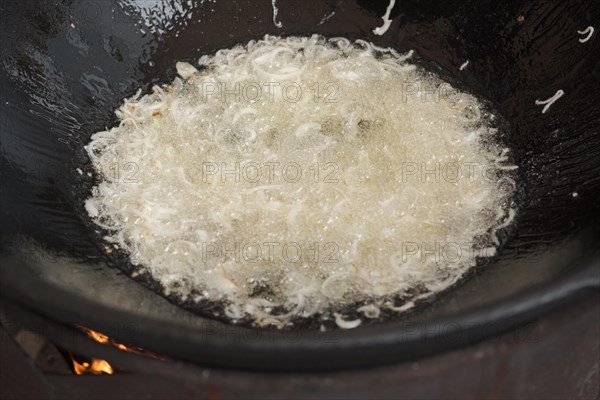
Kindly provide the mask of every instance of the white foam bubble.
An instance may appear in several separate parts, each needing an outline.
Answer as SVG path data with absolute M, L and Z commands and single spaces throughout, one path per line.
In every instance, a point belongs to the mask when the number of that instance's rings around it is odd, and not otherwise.
M 109 131 L 95 134 L 86 149 L 102 181 L 85 205 L 97 225 L 110 230 L 107 239 L 136 256 L 134 260 L 173 295 L 227 303 L 227 314 L 233 319 L 251 318 L 257 325 L 284 326 L 298 316 L 307 317 L 367 300 L 369 316 L 381 308 L 404 312 L 415 299 L 447 288 L 475 264 L 468 251 L 494 242 L 490 233 L 507 225 L 506 214 L 515 219 L 513 212 L 496 213 L 512 194 L 500 178 L 507 174 L 507 149 L 492 144 L 496 132 L 476 98 L 469 95 L 447 96 L 449 84 L 407 62 L 408 56 L 361 41 L 353 42 L 343 38 L 327 40 L 319 36 L 282 38 L 269 37 L 201 58 L 199 70 L 188 64 L 177 64 L 184 77 L 165 87 L 155 87 L 152 94 L 129 98 L 117 112 L 121 124 Z M 458 260 L 428 255 L 436 245 L 459 244 L 466 247 Z M 304 96 L 292 102 L 284 91 L 287 84 Z M 338 323 L 349 329 L 361 323 L 338 317 Z M 456 165 L 467 175 L 454 180 Z M 247 88 L 263 86 L 262 97 Z M 229 95 L 220 92 L 218 83 L 226 83 Z M 404 306 L 389 300 L 404 295 Z M 302 251 L 299 261 L 289 251 Z M 478 243 L 480 237 L 487 237 L 489 243 Z M 291 175 L 299 169 L 301 179 Z M 430 95 L 433 87 L 440 96 Z

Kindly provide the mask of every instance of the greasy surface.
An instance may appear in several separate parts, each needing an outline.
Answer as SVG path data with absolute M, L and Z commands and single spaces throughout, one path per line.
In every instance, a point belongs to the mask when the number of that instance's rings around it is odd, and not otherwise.
M 125 320 L 144 325 L 148 344 L 165 347 L 162 326 L 186 313 L 160 313 L 162 324 L 153 324 L 141 317 L 172 306 L 125 277 L 105 268 L 103 259 L 87 229 L 83 210 L 74 211 L 91 183 L 80 179 L 74 168 L 84 168 L 88 160 L 79 152 L 92 134 L 114 124 L 113 111 L 124 97 L 133 95 L 138 87 L 174 79 L 172 60 L 189 59 L 266 34 L 321 34 L 362 38 L 403 51 L 413 49 L 422 56 L 421 62 L 493 102 L 510 123 L 513 133 L 506 140 L 516 149 L 527 192 L 518 227 L 499 259 L 467 283 L 406 320 L 434 321 L 438 318 L 455 318 L 476 308 L 483 315 L 512 315 L 517 309 L 503 307 L 509 299 L 517 299 L 541 285 L 549 293 L 561 293 L 561 281 L 584 268 L 598 244 L 599 231 L 587 232 L 598 224 L 600 181 L 599 97 L 600 87 L 600 42 L 595 34 L 587 43 L 580 43 L 576 32 L 590 25 L 600 27 L 600 4 L 589 1 L 563 2 L 409 1 L 392 9 L 390 30 L 380 38 L 370 32 L 379 25 L 387 4 L 373 1 L 311 2 L 278 1 L 282 30 L 273 25 L 271 1 L 250 1 L 214 3 L 209 0 L 195 6 L 159 7 L 150 3 L 81 1 L 52 3 L 41 1 L 2 3 L 1 94 L 1 178 L 2 274 L 18 274 L 32 305 L 50 310 L 62 296 L 75 292 L 93 302 L 97 301 L 129 312 Z M 68 265 L 40 250 L 28 251 L 7 244 L 18 232 L 75 259 L 77 274 L 72 274 Z M 388 326 L 366 328 L 340 334 L 338 344 L 320 343 L 330 349 L 353 337 L 370 338 L 404 331 L 401 324 L 392 322 Z M 194 333 L 185 317 L 175 333 L 180 343 L 194 343 L 200 349 L 208 339 Z M 45 291 L 36 289 L 36 277 L 48 281 L 58 271 L 71 280 L 52 280 L 62 291 L 39 298 Z M 549 98 L 561 88 L 566 94 L 543 115 L 534 100 Z M 109 318 L 111 313 L 78 313 L 80 319 Z M 423 345 L 410 347 L 416 354 L 432 347 Z M 136 25 L 137 21 L 152 22 L 151 27 Z M 471 61 L 464 71 L 458 69 L 467 59 Z M 335 10 L 335 14 L 319 26 L 321 20 Z M 285 344 L 291 348 L 305 341 Z M 108 275 L 115 285 L 102 280 Z
M 516 221 L 513 197 L 517 184 L 511 177 L 518 167 L 507 162 L 511 150 L 498 145 L 500 119 L 474 97 L 459 92 L 430 73 L 411 64 L 410 55 L 400 55 L 388 49 L 374 49 L 371 43 L 313 37 L 267 37 L 201 58 L 202 72 L 178 78 L 169 86 L 155 86 L 152 93 L 127 99 L 117 113 L 121 122 L 109 130 L 96 133 L 86 148 L 99 181 L 85 201 L 86 212 L 105 233 L 107 250 L 123 249 L 138 268 L 134 273 L 161 283 L 165 293 L 203 316 L 203 302 L 224 303 L 227 321 L 249 320 L 256 326 L 294 327 L 294 319 L 320 317 L 333 311 L 337 325 L 348 328 L 361 324 L 361 320 L 344 323 L 340 311 L 354 304 L 364 318 L 378 318 L 382 309 L 406 311 L 416 302 L 448 289 L 479 261 L 497 255 L 497 231 Z M 206 95 L 206 86 L 227 85 L 229 91 L 254 85 L 255 96 L 215 94 Z M 115 173 L 115 165 L 135 167 L 129 179 Z M 424 90 L 439 92 L 439 101 L 423 102 Z M 335 89 L 319 96 L 314 84 Z M 441 255 L 424 257 L 437 246 L 446 250 Z M 267 83 L 276 90 L 260 94 Z M 406 87 L 414 88 L 415 95 L 407 96 Z M 285 88 L 296 88 L 292 99 Z

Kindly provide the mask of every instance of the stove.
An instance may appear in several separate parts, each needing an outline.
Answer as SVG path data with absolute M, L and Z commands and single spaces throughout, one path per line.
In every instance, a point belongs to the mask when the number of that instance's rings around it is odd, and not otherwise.
M 494 398 L 599 399 L 600 375 L 600 294 L 587 295 L 517 329 L 467 347 L 426 358 L 373 368 L 309 373 L 285 373 L 222 369 L 175 359 L 118 343 L 119 331 L 111 332 L 114 337 L 76 325 L 66 325 L 48 319 L 16 304 L 4 300 L 0 303 L 1 321 L 0 398 L 8 400 L 19 399 L 180 399 L 195 398 L 218 399 L 338 398 L 353 399 L 376 398 L 444 398 L 489 399 Z

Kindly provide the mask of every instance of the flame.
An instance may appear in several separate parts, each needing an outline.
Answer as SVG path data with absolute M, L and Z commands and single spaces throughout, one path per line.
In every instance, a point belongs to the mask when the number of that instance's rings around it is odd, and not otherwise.
M 99 332 L 94 331 L 89 329 L 83 328 L 88 336 L 94 340 L 98 342 L 103 344 L 108 343 L 109 339 L 109 337 Z
M 88 337 L 99 343 L 111 345 L 123 351 L 124 351 L 136 354 L 143 355 L 162 360 L 167 358 L 156 354 L 138 347 L 129 347 L 117 342 L 106 335 L 102 333 L 80 326 L 76 326 L 81 330 L 86 333 Z
M 108 344 L 118 348 L 120 350 L 140 355 L 148 356 L 156 359 L 165 360 L 166 358 L 153 353 L 143 349 L 135 347 L 129 347 L 117 342 L 106 335 L 102 333 L 83 327 L 79 326 L 79 328 L 85 332 L 87 336 L 99 343 L 104 344 Z
M 100 374 L 104 373 L 110 375 L 114 373 L 114 369 L 106 360 L 96 359 L 91 359 L 90 362 L 80 362 L 75 359 L 75 357 L 71 356 L 72 361 L 74 370 L 77 375 L 92 374 Z M 109 342 L 109 337 L 101 333 L 87 329 L 83 328 L 89 337 L 98 342 L 104 344 Z
M 128 347 L 115 341 L 105 334 L 80 326 L 76 327 L 84 332 L 85 332 L 88 337 L 99 343 L 109 345 L 116 347 L 120 350 L 140 355 L 148 356 L 156 359 L 165 360 L 166 358 L 142 349 L 133 347 Z M 78 361 L 72 354 L 71 357 L 74 370 L 77 375 L 90 374 L 114 374 L 114 369 L 107 361 L 99 359 L 92 359 L 89 361 Z
M 105 360 L 93 359 L 89 362 L 78 362 L 73 356 L 72 358 L 73 366 L 74 370 L 77 375 L 92 374 L 98 375 L 103 373 L 111 375 L 114 371 L 111 365 Z

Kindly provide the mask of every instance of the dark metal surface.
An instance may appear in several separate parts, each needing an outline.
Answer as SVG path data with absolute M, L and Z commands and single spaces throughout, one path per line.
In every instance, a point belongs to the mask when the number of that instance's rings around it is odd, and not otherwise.
M 13 307 L 9 311 L 21 317 L 15 324 L 25 323 L 29 327 L 58 341 L 60 345 L 78 352 L 104 358 L 121 371 L 109 376 L 44 375 L 40 373 L 10 339 L 2 336 L 0 362 L 0 397 L 7 400 L 20 399 L 140 399 L 169 399 L 192 398 L 221 399 L 278 399 L 283 398 L 306 399 L 514 399 L 598 399 L 600 388 L 600 349 L 597 339 L 600 334 L 600 299 L 597 293 L 557 309 L 554 313 L 498 337 L 492 337 L 482 343 L 460 350 L 386 367 L 354 371 L 313 374 L 283 373 L 255 373 L 207 368 L 174 360 L 160 361 L 127 353 L 92 342 L 84 336 L 75 341 L 76 332 L 47 325 Z
M 576 31 L 590 25 L 600 27 L 600 4 L 592 2 L 405 1 L 394 9 L 392 28 L 381 38 L 370 33 L 381 21 L 383 4 L 372 1 L 278 1 L 283 30 L 273 26 L 271 1 L 200 2 L 193 6 L 137 1 L 50 1 L 2 2 L 0 141 L 1 180 L 0 203 L 2 261 L 0 271 L 1 294 L 60 321 L 82 324 L 101 331 L 120 326 L 135 326 L 122 332 L 121 341 L 182 358 L 217 365 L 269 369 L 298 369 L 355 367 L 417 357 L 469 343 L 512 328 L 585 291 L 599 288 L 600 193 L 600 42 L 595 34 L 586 45 L 579 43 Z M 414 48 L 423 64 L 491 101 L 511 124 L 510 146 L 515 150 L 527 192 L 516 231 L 497 260 L 461 286 L 418 312 L 387 323 L 349 331 L 284 333 L 236 328 L 184 312 L 126 277 L 111 272 L 88 228 L 89 222 L 80 211 L 85 193 L 75 168 L 86 166 L 82 148 L 92 134 L 114 123 L 113 111 L 123 98 L 154 83 L 173 80 L 175 60 L 188 59 L 267 34 L 320 34 L 366 39 L 404 51 Z M 560 88 L 567 93 L 546 115 L 533 101 L 551 96 Z M 468 58 L 472 66 L 462 73 L 457 68 Z M 334 17 L 320 24 L 334 10 Z

